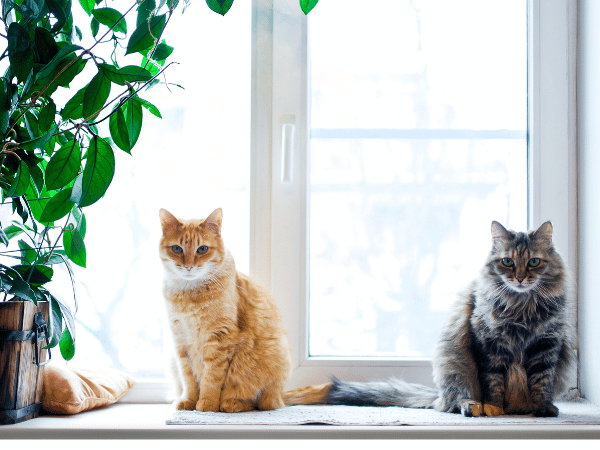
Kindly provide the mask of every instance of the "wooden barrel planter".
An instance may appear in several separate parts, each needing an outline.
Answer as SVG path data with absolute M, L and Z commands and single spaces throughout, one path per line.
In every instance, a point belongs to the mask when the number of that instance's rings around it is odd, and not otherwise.
M 44 364 L 48 362 L 47 356 L 48 351 L 44 349 L 48 341 L 48 332 L 47 327 L 49 306 L 48 302 L 38 302 L 37 306 L 31 302 L 0 302 L 0 424 L 12 424 L 24 421 L 39 416 L 42 398 Z

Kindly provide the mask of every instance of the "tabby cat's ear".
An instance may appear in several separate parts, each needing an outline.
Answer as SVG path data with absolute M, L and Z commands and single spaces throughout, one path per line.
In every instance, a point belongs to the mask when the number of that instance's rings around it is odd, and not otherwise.
M 221 230 L 223 213 L 221 208 L 217 208 L 216 210 L 211 213 L 205 221 L 204 224 L 217 234 L 219 234 Z
M 492 239 L 493 241 L 509 239 L 511 237 L 506 229 L 506 228 L 496 221 L 493 221 L 491 225 L 491 229 Z
M 171 233 L 176 230 L 180 223 L 179 222 L 176 217 L 166 210 L 161 208 L 159 212 L 162 230 L 164 235 L 167 235 Z
M 544 223 L 534 232 L 533 237 L 537 240 L 542 240 L 550 242 L 552 241 L 552 235 L 553 229 L 552 225 L 550 221 L 548 221 Z

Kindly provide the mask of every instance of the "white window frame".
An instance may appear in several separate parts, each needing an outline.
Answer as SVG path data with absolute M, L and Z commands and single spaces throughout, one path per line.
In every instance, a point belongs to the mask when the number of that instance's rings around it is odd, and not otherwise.
M 298 9 L 298 0 L 254 0 L 253 19 L 253 66 L 252 70 L 253 104 L 251 196 L 251 275 L 264 285 L 270 287 L 282 312 L 283 320 L 292 348 L 294 373 L 288 386 L 293 387 L 327 381 L 331 375 L 351 379 L 379 379 L 397 375 L 409 381 L 431 382 L 431 360 L 415 358 L 317 358 L 308 356 L 308 249 L 308 199 L 309 135 L 308 62 L 307 17 Z M 529 208 L 529 228 L 551 219 L 554 226 L 554 241 L 572 269 L 576 269 L 576 170 L 575 147 L 575 81 L 576 3 L 568 0 L 528 0 L 528 48 Z M 317 7 L 311 14 L 319 14 Z
M 395 376 L 412 382 L 432 383 L 430 359 L 334 358 L 308 358 L 308 275 L 304 269 L 308 262 L 308 121 L 309 113 L 307 51 L 307 18 L 300 11 L 297 0 L 252 0 L 252 66 L 251 75 L 252 97 L 250 219 L 250 275 L 271 290 L 279 305 L 292 350 L 294 372 L 287 388 L 326 382 L 331 375 L 353 380 L 380 379 Z M 575 80 L 576 68 L 577 2 L 572 0 L 528 0 L 528 124 L 529 228 L 551 219 L 554 227 L 554 242 L 565 258 L 574 276 L 577 272 L 577 239 L 576 90 Z M 121 401 L 133 404 L 170 401 L 166 380 L 140 380 Z M 318 14 L 318 7 L 310 14 Z

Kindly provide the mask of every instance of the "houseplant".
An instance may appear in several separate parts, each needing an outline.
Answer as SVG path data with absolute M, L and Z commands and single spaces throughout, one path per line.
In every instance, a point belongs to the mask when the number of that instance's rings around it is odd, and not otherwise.
M 81 23 L 74 20 L 72 0 L 3 0 L 0 4 L 4 31 L 0 35 L 7 43 L 0 57 L 0 64 L 4 73 L 0 80 L 0 190 L 2 198 L 0 238 L 6 249 L 0 253 L 0 338 L 0 362 L 3 366 L 3 380 L 0 391 L 0 410 L 21 410 L 19 419 L 32 416 L 26 406 L 40 401 L 39 388 L 24 389 L 34 396 L 29 400 L 14 397 L 24 381 L 12 381 L 7 377 L 24 376 L 35 386 L 40 385 L 43 368 L 31 364 L 33 355 L 43 359 L 41 344 L 45 348 L 59 347 L 63 357 L 69 361 L 75 353 L 73 311 L 45 287 L 52 279 L 58 265 L 65 267 L 72 276 L 71 263 L 85 267 L 86 256 L 85 243 L 86 221 L 84 209 L 98 201 L 110 186 L 115 170 L 114 150 L 131 152 L 141 131 L 144 109 L 160 117 L 159 110 L 142 96 L 168 66 L 166 61 L 173 49 L 163 38 L 163 32 L 180 1 L 132 0 L 127 10 L 120 11 L 98 0 L 78 0 L 88 19 Z M 34 339 L 36 348 L 21 338 L 33 327 L 34 315 L 39 309 L 47 325 Z M 93 38 L 88 45 L 84 44 L 82 28 L 89 27 Z M 124 56 L 137 54 L 137 63 L 119 64 Z M 125 48 L 125 55 L 118 55 L 119 45 Z M 126 20 L 128 15 L 136 17 L 133 24 Z M 13 358 L 9 352 L 22 355 Z
M 58 345 L 63 358 L 70 361 L 75 351 L 75 331 L 73 314 L 77 306 L 75 294 L 73 310 L 47 288 L 59 266 L 67 269 L 74 284 L 71 264 L 86 267 L 85 233 L 86 221 L 84 209 L 101 199 L 111 183 L 115 168 L 114 152 L 120 150 L 130 153 L 141 132 L 144 110 L 160 117 L 160 111 L 147 100 L 147 89 L 158 82 L 169 65 L 166 61 L 173 50 L 163 38 L 164 31 L 176 8 L 183 9 L 190 2 L 175 0 L 130 0 L 127 9 L 119 10 L 124 2 L 99 0 L 28 0 L 1 0 L 2 39 L 6 41 L 0 60 L 0 186 L 2 205 L 0 212 L 0 238 L 6 249 L 0 252 L 0 313 L 16 306 L 41 311 L 48 328 L 44 335 L 44 347 L 49 349 Z M 208 8 L 225 16 L 234 0 L 206 0 Z M 316 0 L 299 0 L 305 14 L 315 6 Z M 82 21 L 75 17 L 72 10 L 81 7 L 87 19 Z M 31 326 L 34 314 L 27 313 L 32 319 L 20 320 L 24 332 Z M 94 38 L 85 45 L 83 29 Z M 136 62 L 130 62 L 131 55 L 137 56 Z

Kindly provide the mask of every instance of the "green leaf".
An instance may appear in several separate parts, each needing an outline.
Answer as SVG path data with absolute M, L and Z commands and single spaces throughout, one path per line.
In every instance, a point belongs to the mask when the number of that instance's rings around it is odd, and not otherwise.
M 81 164 L 81 152 L 78 141 L 73 139 L 62 146 L 51 158 L 46 168 L 46 186 L 51 190 L 61 189 L 72 181 L 78 175 Z
M 85 93 L 86 88 L 84 87 L 77 92 L 66 104 L 61 113 L 63 119 L 70 119 L 75 120 L 83 118 L 83 101 Z
M 25 231 L 21 226 L 17 226 L 14 224 L 12 224 L 7 227 L 3 229 L 3 232 L 6 237 L 10 240 L 17 236 Z M 23 225 L 18 222 L 14 222 L 20 225 Z
M 24 300 L 32 301 L 37 305 L 37 299 L 33 291 L 27 282 L 24 281 L 19 273 L 15 269 L 4 266 L 6 273 L 10 278 L 12 282 L 10 289 L 8 291 L 9 294 L 14 295 Z M 7 280 L 3 279 L 3 284 Z
M 129 154 L 131 150 L 135 145 L 141 132 L 143 116 L 142 104 L 137 97 L 132 97 L 110 117 L 109 126 L 110 133 L 116 145 Z
M 49 329 L 49 342 L 46 348 L 50 348 L 55 347 L 59 343 L 62 332 L 62 313 L 59 302 L 51 295 L 49 295 L 50 299 Z
M 55 88 L 55 86 L 69 87 L 69 85 L 73 80 L 84 68 L 88 60 L 80 59 L 71 63 L 73 60 L 77 59 L 77 55 L 68 55 L 58 69 L 61 70 L 68 65 L 70 65 L 64 71 L 57 76 L 54 82 L 50 85 L 50 89 Z
M 117 32 L 125 33 L 126 35 L 127 31 L 126 22 L 121 13 L 117 10 L 109 7 L 101 8 L 92 10 L 92 14 L 97 21 L 103 24 Z
M 4 136 L 9 127 L 9 121 L 11 106 L 12 95 L 11 94 L 11 88 L 10 84 L 6 78 L 0 78 L 0 136 Z
M 13 181 L 9 190 L 5 195 L 8 197 L 19 197 L 24 194 L 29 186 L 30 182 L 30 173 L 28 165 L 24 161 L 20 160 L 16 175 Z
M 96 74 L 85 89 L 83 100 L 83 118 L 89 121 L 94 121 L 98 112 L 102 109 L 110 94 L 111 83 L 109 79 L 99 70 L 97 74 Z
M 37 118 L 30 110 L 25 113 L 24 119 L 27 131 L 29 135 L 32 139 L 40 136 L 39 127 Z
M 24 300 L 31 301 L 37 304 L 37 300 L 35 294 L 31 288 L 28 283 L 20 279 L 13 279 L 13 284 L 9 291 L 9 294 L 14 295 Z
M 153 46 L 156 40 L 159 39 L 166 24 L 166 14 L 152 17 L 149 22 L 141 23 L 132 34 L 129 40 L 127 48 L 126 55 L 131 53 L 142 52 Z
M 315 7 L 319 0 L 300 0 L 300 4 L 301 8 L 305 15 L 306 15 Z
M 90 16 L 95 6 L 95 1 L 93 0 L 79 0 L 79 2 L 83 9 L 86 13 L 89 17 Z
M 48 79 L 48 83 L 64 66 L 63 62 L 70 57 L 71 53 L 82 48 L 81 46 L 71 44 L 67 44 L 59 49 L 58 53 L 54 56 L 52 60 L 41 69 L 36 76 L 36 82 L 43 84 L 43 80 Z
M 25 142 L 19 144 L 19 147 L 25 150 L 31 150 L 40 149 L 44 147 L 52 138 L 56 132 L 58 128 L 58 124 L 55 124 L 50 131 L 38 137 Z
M 18 243 L 19 248 L 21 251 L 21 260 L 22 264 L 30 264 L 34 262 L 37 257 L 37 253 L 27 242 L 23 240 L 19 240 Z
M 151 113 L 157 117 L 162 119 L 162 116 L 160 112 L 156 106 L 146 100 L 139 98 L 138 99 L 138 100 L 142 106 L 148 110 Z
M 40 218 L 40 221 L 44 223 L 49 223 L 60 219 L 68 214 L 71 210 L 74 204 L 70 199 L 72 194 L 72 188 L 68 188 L 59 192 L 52 197 L 45 206 Z
M 115 113 L 110 116 L 109 123 L 109 130 L 112 138 L 114 142 L 119 148 L 128 153 L 130 153 L 132 147 L 129 141 L 129 134 L 127 128 L 125 117 L 123 110 L 124 106 L 119 108 Z
M 33 230 L 29 226 L 25 224 L 20 221 L 13 220 L 9 226 L 4 229 L 4 231 L 9 238 L 12 239 L 18 235 L 22 232 L 27 233 Z
M 93 37 L 96 37 L 98 33 L 100 25 L 100 23 L 96 18 L 92 18 L 90 25 L 90 27 L 92 34 Z
M 87 226 L 86 223 L 86 219 L 85 215 L 80 208 L 74 207 L 72 211 L 71 222 L 79 232 L 82 238 L 85 238 Z
M 64 229 L 63 240 L 63 245 L 68 258 L 77 265 L 86 268 L 86 250 L 83 237 L 77 228 L 70 229 L 70 226 Z
M 25 264 L 23 265 L 13 266 L 12 268 L 18 272 L 22 277 L 24 281 L 28 282 L 31 286 L 38 287 L 51 281 L 53 274 L 53 269 L 47 266 L 41 265 L 33 265 Z
M 60 351 L 63 358 L 68 361 L 72 359 L 74 355 L 75 351 L 75 346 L 73 338 L 68 328 L 65 328 L 61 337 L 59 344 Z
M 31 179 L 32 183 L 30 184 L 38 193 L 42 191 L 44 187 L 44 175 L 41 167 L 36 164 L 38 163 L 33 162 L 29 162 L 28 165 L 30 172 Z
M 46 4 L 49 10 L 56 18 L 56 22 L 49 32 L 53 33 L 59 31 L 68 24 L 71 18 L 71 12 L 72 4 L 71 0 L 46 0 Z
M 133 97 L 127 101 L 127 107 L 125 117 L 127 129 L 128 130 L 129 142 L 132 149 L 135 146 L 140 134 L 142 126 L 143 116 L 142 106 L 140 102 L 135 98 L 137 97 Z
M 32 69 L 35 55 L 34 47 L 26 29 L 17 22 L 12 22 L 8 28 L 7 35 L 7 39 L 8 43 L 7 47 L 10 64 L 10 69 L 13 75 L 16 76 L 19 82 L 25 82 Z
M 174 48 L 166 44 L 164 40 L 160 43 L 159 43 L 153 55 L 152 56 L 153 59 L 157 61 L 163 61 L 163 62 L 170 56 L 174 49 Z
M 140 26 L 143 23 L 147 23 L 148 19 L 152 13 L 156 8 L 155 0 L 146 0 L 138 6 L 138 12 L 136 22 L 136 27 Z
M 40 111 L 38 117 L 38 122 L 39 130 L 43 132 L 49 131 L 54 121 L 56 113 L 56 105 L 50 97 L 46 103 L 46 104 Z
M 97 66 L 109 80 L 114 83 L 125 87 L 127 81 L 131 83 L 141 81 L 146 81 L 152 78 L 152 74 L 144 68 L 135 65 L 131 65 L 120 68 L 116 68 L 115 66 L 108 64 L 101 63 Z
M 108 143 L 96 135 L 91 141 L 87 153 L 87 158 L 86 165 L 82 174 L 76 178 L 71 199 L 81 207 L 89 206 L 97 201 L 104 195 L 110 184 L 114 175 L 115 163 L 114 154 L 112 149 Z
M 206 0 L 206 2 L 210 9 L 219 14 L 223 15 L 223 16 L 228 12 L 232 5 L 233 1 L 234 0 Z
M 36 27 L 34 37 L 34 41 L 36 49 L 42 64 L 46 64 L 50 62 L 58 52 L 59 48 L 50 32 L 44 28 L 40 27 Z

